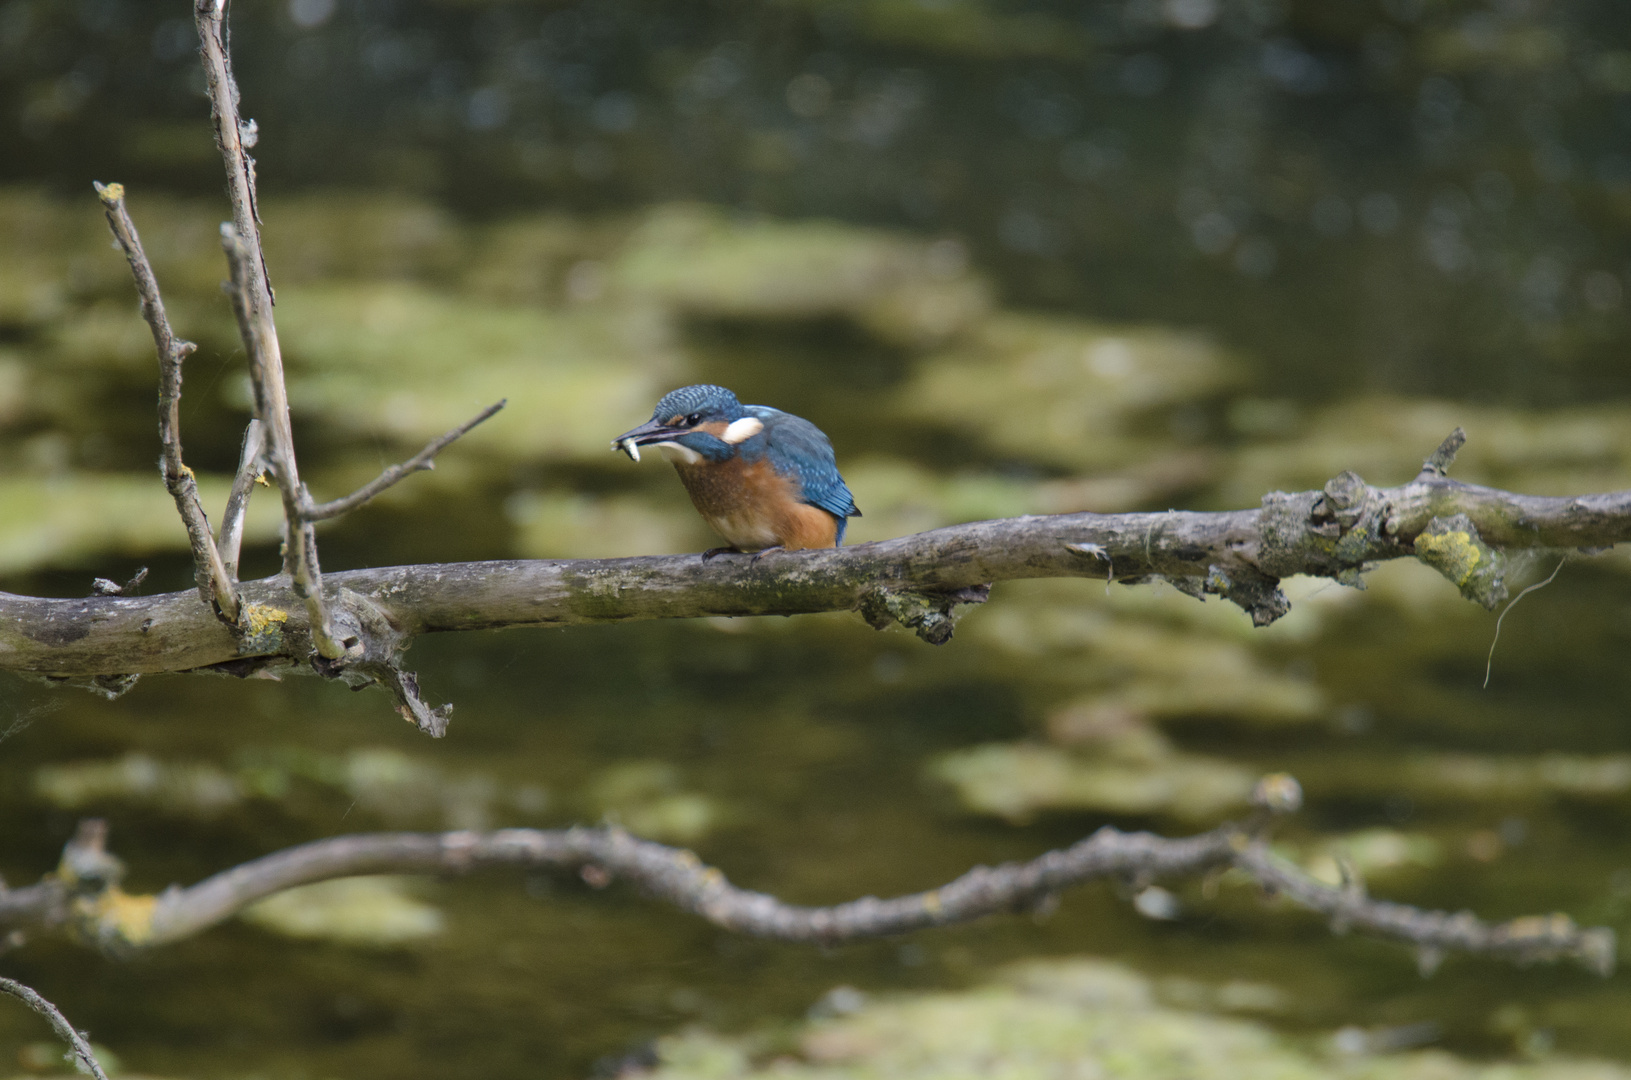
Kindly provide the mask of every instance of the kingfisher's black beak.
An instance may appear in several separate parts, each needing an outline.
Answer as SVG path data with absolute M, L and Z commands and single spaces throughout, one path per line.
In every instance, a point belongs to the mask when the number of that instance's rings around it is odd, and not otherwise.
M 639 447 L 666 441 L 677 435 L 684 434 L 688 429 L 669 425 L 653 419 L 625 433 L 614 440 L 611 445 L 612 450 L 625 452 L 634 461 L 640 461 Z

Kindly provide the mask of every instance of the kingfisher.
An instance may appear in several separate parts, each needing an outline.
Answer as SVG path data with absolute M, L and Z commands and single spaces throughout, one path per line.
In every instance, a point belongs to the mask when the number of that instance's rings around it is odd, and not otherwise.
M 703 552 L 704 561 L 723 553 L 754 553 L 754 560 L 768 552 L 840 546 L 850 517 L 862 516 L 837 468 L 834 452 L 827 436 L 810 421 L 768 406 L 742 405 L 733 392 L 723 387 L 703 384 L 674 389 L 659 401 L 650 420 L 618 437 L 611 445 L 638 463 L 642 446 L 655 446 L 674 465 L 700 515 L 730 545 Z

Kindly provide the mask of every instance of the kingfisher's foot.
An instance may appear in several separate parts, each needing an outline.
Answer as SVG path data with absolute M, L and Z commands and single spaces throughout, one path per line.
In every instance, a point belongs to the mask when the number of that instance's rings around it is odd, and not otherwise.
M 702 561 L 706 562 L 711 560 L 718 555 L 729 553 L 739 554 L 744 553 L 738 548 L 734 546 L 725 546 L 708 549 L 701 554 Z
M 752 555 L 751 562 L 756 563 L 765 555 L 776 552 L 783 552 L 787 549 L 781 545 L 760 549 Z

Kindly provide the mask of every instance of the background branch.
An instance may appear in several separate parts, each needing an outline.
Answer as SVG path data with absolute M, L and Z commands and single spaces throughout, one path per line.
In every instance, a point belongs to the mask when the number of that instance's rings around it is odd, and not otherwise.
M 85 1038 L 71 1024 L 54 1005 L 30 987 L 9 978 L 0 977 L 0 992 L 4 992 L 21 1000 L 36 1012 L 45 1017 L 59 1036 L 70 1045 L 73 1053 L 96 1080 L 109 1080 Z
M 643 840 L 611 827 L 480 832 L 359 834 L 306 843 L 235 867 L 187 888 L 171 888 L 155 897 L 128 896 L 118 889 L 124 867 L 104 850 L 105 825 L 88 821 L 65 850 L 58 872 L 39 885 L 0 895 L 0 928 L 71 927 L 79 937 L 115 950 L 168 944 L 203 932 L 258 900 L 290 888 L 339 877 L 389 873 L 454 873 L 499 866 L 573 870 L 597 888 L 618 879 L 732 932 L 784 941 L 835 944 L 967 922 L 992 914 L 1034 908 L 1066 888 L 1109 878 L 1144 885 L 1232 868 L 1266 890 L 1331 918 L 1334 928 L 1402 941 L 1437 955 L 1456 950 L 1522 962 L 1570 958 L 1606 976 L 1615 963 L 1613 930 L 1579 928 L 1565 916 L 1526 917 L 1492 925 L 1466 913 L 1451 914 L 1369 899 L 1361 887 L 1328 885 L 1269 853 L 1265 833 L 1272 820 L 1301 808 L 1301 790 L 1289 775 L 1264 777 L 1253 794 L 1254 818 L 1176 840 L 1106 827 L 1073 845 L 1024 862 L 976 868 L 937 889 L 888 899 L 865 898 L 827 907 L 791 906 L 770 895 L 739 888 L 689 851 Z
M 167 317 L 157 282 L 125 205 L 123 184 L 93 184 L 103 205 L 110 229 L 128 260 L 140 298 L 143 316 L 151 329 L 160 362 L 159 426 L 162 447 L 161 470 L 165 483 L 187 528 L 199 594 L 207 604 L 213 603 L 227 620 L 237 622 L 238 600 L 234 584 L 234 573 L 227 568 L 216 546 L 199 498 L 195 474 L 183 463 L 179 416 L 183 361 L 197 346 L 175 336 Z

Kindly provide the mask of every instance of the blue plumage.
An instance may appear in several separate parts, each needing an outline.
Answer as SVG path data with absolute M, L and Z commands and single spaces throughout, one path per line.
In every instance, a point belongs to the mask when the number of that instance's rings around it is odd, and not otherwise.
M 739 550 L 785 547 L 790 549 L 841 545 L 849 517 L 861 515 L 837 467 L 834 451 L 826 435 L 807 420 L 768 406 L 744 405 L 726 388 L 704 384 L 680 388 L 662 397 L 648 422 L 616 439 L 612 445 L 638 460 L 638 447 L 656 446 L 672 459 L 701 514 Z M 829 517 L 814 515 L 799 506 L 815 508 Z M 830 518 L 825 528 L 815 525 Z
M 834 451 L 826 434 L 807 420 L 771 407 L 744 405 L 745 413 L 764 422 L 764 431 L 740 445 L 740 454 L 748 461 L 750 453 L 763 454 L 780 474 L 796 477 L 803 501 L 826 511 L 837 519 L 837 543 L 841 545 L 849 517 L 862 516 L 851 493 L 838 470 Z

